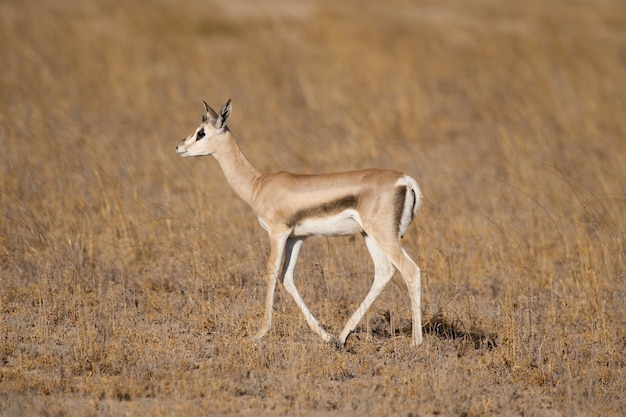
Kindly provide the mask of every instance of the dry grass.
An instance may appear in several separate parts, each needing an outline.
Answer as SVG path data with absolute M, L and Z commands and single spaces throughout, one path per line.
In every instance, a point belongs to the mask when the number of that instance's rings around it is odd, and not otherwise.
M 251 1 L 155 1 L 149 6 L 111 0 L 11 1 L 0 3 L 0 311 L 0 416 L 125 415 L 266 415 L 561 416 L 626 414 L 626 284 L 626 6 L 619 0 L 501 2 L 488 0 L 347 2 L 281 0 L 267 7 Z M 209 158 L 183 160 L 174 153 L 174 145 L 200 122 L 202 98 L 219 107 L 230 96 L 235 104 L 230 125 L 251 161 L 262 169 L 319 172 L 376 166 L 407 171 L 421 183 L 426 202 L 404 242 L 423 269 L 425 344 L 411 350 L 409 302 L 401 282 L 387 288 L 343 351 L 324 344 L 307 327 L 293 302 L 279 288 L 274 329 L 260 344 L 248 340 L 261 319 L 267 239 L 248 209 L 228 188 L 216 163 Z M 322 323 L 336 334 L 366 292 L 374 272 L 360 239 L 337 238 L 307 241 L 297 279 L 303 295 Z

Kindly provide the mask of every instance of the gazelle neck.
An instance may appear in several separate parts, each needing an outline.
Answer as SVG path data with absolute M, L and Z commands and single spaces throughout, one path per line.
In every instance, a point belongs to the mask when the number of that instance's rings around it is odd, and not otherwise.
M 250 205 L 252 200 L 253 188 L 253 184 L 261 175 L 259 171 L 253 167 L 241 150 L 232 134 L 228 131 L 223 134 L 226 136 L 224 142 L 213 155 L 218 162 L 228 182 L 237 195 Z

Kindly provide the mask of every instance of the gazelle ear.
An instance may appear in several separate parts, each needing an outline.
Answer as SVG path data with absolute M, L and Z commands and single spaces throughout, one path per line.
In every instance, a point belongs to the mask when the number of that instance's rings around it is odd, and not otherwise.
M 203 115 L 202 120 L 203 122 L 212 121 L 210 122 L 215 122 L 217 118 L 218 117 L 216 112 L 205 102 L 207 101 L 203 101 L 206 111 L 207 112 Z
M 232 106 L 230 98 L 222 108 L 220 113 L 215 122 L 215 127 L 219 129 L 223 129 L 226 127 L 226 123 L 232 112 Z

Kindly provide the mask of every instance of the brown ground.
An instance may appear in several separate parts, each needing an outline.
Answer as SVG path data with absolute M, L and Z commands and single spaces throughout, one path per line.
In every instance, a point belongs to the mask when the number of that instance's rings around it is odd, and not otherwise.
M 192 1 L 156 0 L 152 2 L 6 0 L 0 3 L 0 416 L 243 415 L 553 416 L 626 415 L 626 362 L 626 5 L 622 0 L 582 1 L 305 1 Z M 321 172 L 378 166 L 406 171 L 420 182 L 426 201 L 403 243 L 423 269 L 425 343 L 411 349 L 409 301 L 400 279 L 386 289 L 342 351 L 326 344 L 308 329 L 294 302 L 278 288 L 274 330 L 258 344 L 249 340 L 261 319 L 268 240 L 248 207 L 233 194 L 212 158 L 180 159 L 174 152 L 175 143 L 199 124 L 204 98 L 217 108 L 231 97 L 235 106 L 230 125 L 250 159 L 260 169 Z M 326 327 L 336 335 L 370 286 L 373 270 L 361 238 L 311 239 L 305 246 L 296 279 L 306 301 Z

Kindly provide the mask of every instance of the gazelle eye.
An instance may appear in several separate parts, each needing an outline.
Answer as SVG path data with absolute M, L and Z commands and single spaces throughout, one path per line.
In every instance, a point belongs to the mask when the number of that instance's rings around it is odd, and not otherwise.
M 204 129 L 200 129 L 202 130 L 198 131 L 197 135 L 197 139 L 195 140 L 199 140 L 205 137 L 205 134 Z

